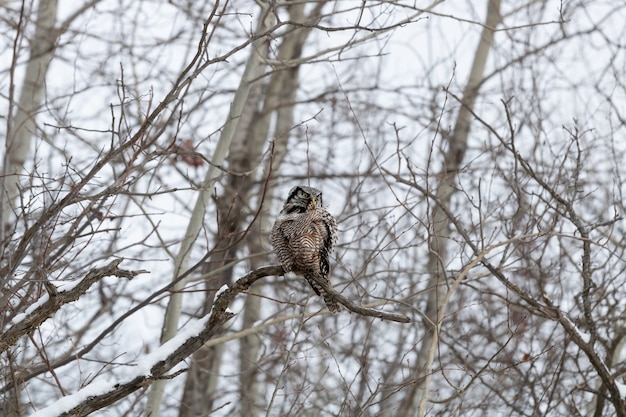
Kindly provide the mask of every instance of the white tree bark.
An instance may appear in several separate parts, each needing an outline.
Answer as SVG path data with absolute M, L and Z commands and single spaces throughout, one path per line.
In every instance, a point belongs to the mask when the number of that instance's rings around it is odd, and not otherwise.
M 444 156 L 444 165 L 440 183 L 435 193 L 437 201 L 433 206 L 430 222 L 432 226 L 429 242 L 429 253 L 428 270 L 432 274 L 427 287 L 431 289 L 428 297 L 425 314 L 428 319 L 425 323 L 428 328 L 422 341 L 417 356 L 413 378 L 414 387 L 404 401 L 399 415 L 416 415 L 421 417 L 425 415 L 434 363 L 438 347 L 438 329 L 443 317 L 444 305 L 448 289 L 446 278 L 446 266 L 449 261 L 448 245 L 450 237 L 450 223 L 442 206 L 449 209 L 452 196 L 456 189 L 455 185 L 456 177 L 466 151 L 471 122 L 471 116 L 478 90 L 482 82 L 487 58 L 492 45 L 496 26 L 501 22 L 500 7 L 501 0 L 488 0 L 487 15 L 468 81 L 464 90 L 462 102 L 452 135 L 448 142 L 448 147 Z
M 30 45 L 30 56 L 28 61 L 19 99 L 17 103 L 10 102 L 9 114 L 7 122 L 7 134 L 5 140 L 5 153 L 0 176 L 0 242 L 4 242 L 13 229 L 11 225 L 15 217 L 19 215 L 16 203 L 20 192 L 19 185 L 20 177 L 24 170 L 24 165 L 29 153 L 31 143 L 36 133 L 36 115 L 43 103 L 45 87 L 45 77 L 51 60 L 54 54 L 57 35 L 55 28 L 58 4 L 56 0 L 41 1 L 38 6 L 35 33 Z M 0 414 L 9 417 L 16 417 L 22 415 L 22 407 L 19 389 L 15 389 L 0 402 Z M 11 117 L 15 110 L 15 117 Z
M 178 253 L 176 257 L 173 277 L 174 281 L 189 268 L 189 257 L 194 243 L 201 230 L 208 202 L 221 171 L 219 167 L 223 164 L 234 136 L 251 88 L 251 81 L 255 79 L 257 70 L 263 57 L 257 50 L 266 40 L 262 38 L 252 43 L 252 49 L 239 85 L 232 103 L 227 122 L 222 131 L 212 158 L 210 166 L 204 181 L 204 189 L 200 191 Z M 174 286 L 167 308 L 161 336 L 161 343 L 165 343 L 176 335 L 182 307 L 182 290 L 185 286 L 187 279 L 182 279 Z M 158 417 L 167 380 L 159 380 L 152 385 L 145 411 L 145 415 L 151 417 Z M 270 29 L 273 22 L 268 5 L 262 3 L 256 33 L 263 33 Z
M 229 171 L 237 173 L 251 173 L 247 175 L 229 175 L 223 184 L 224 189 L 217 199 L 216 210 L 218 214 L 219 222 L 211 255 L 202 268 L 202 274 L 207 275 L 203 313 L 208 314 L 212 309 L 217 289 L 232 282 L 234 269 L 232 260 L 237 257 L 244 242 L 254 233 L 246 232 L 245 222 L 250 210 L 246 203 L 254 200 L 251 196 L 256 177 L 252 174 L 260 164 L 267 135 L 256 135 L 255 128 L 260 117 L 258 110 L 263 91 L 262 77 L 267 68 L 265 63 L 269 49 L 268 39 L 256 45 L 255 53 L 262 59 L 256 60 L 256 67 L 251 69 L 249 79 L 253 80 L 230 146 L 228 156 L 225 161 Z M 205 345 L 192 356 L 183 391 L 179 413 L 179 417 L 193 417 L 210 413 L 216 400 L 214 394 L 220 380 L 220 370 L 224 348 L 223 344 L 209 347 Z M 241 233 L 247 233 L 244 238 Z
M 272 180 L 280 170 L 294 122 L 294 110 L 299 81 L 299 64 L 285 67 L 278 63 L 269 81 L 261 115 L 254 123 L 251 130 L 251 137 L 260 138 L 265 142 L 269 131 L 270 118 L 276 115 L 276 123 L 271 171 L 265 200 L 269 202 L 273 201 L 274 182 Z M 244 417 L 259 414 L 263 399 L 258 378 L 258 367 L 256 363 L 260 353 L 260 341 L 256 333 L 241 338 L 239 355 L 240 367 L 240 415 Z M 303 46 L 311 31 L 310 27 L 301 27 L 283 38 L 278 53 L 277 62 L 294 61 L 301 57 Z M 254 232 L 248 237 L 247 242 L 250 254 L 261 253 L 267 249 L 267 237 L 270 226 L 270 204 L 265 204 L 254 227 Z M 290 20 L 294 22 L 311 22 L 318 18 L 325 3 L 321 0 L 307 17 L 304 3 L 294 3 L 288 7 Z M 245 299 L 242 328 L 251 328 L 260 318 L 261 297 L 250 296 Z M 254 270 L 265 262 L 267 258 L 253 257 L 250 262 L 250 269 Z M 259 291 L 262 283 L 258 282 L 252 289 Z M 269 164 L 266 173 L 270 171 Z
M 7 231 L 12 220 L 17 213 L 16 201 L 19 194 L 19 185 L 20 179 L 33 137 L 37 134 L 36 116 L 43 103 L 45 88 L 45 79 L 49 64 L 54 54 L 58 31 L 55 28 L 58 4 L 57 0 L 39 1 L 35 33 L 30 43 L 30 55 L 27 66 L 24 80 L 18 102 L 9 111 L 3 166 L 0 184 L 0 205 L 2 224 L 0 230 L 0 242 L 4 241 Z M 16 115 L 11 119 L 14 110 Z

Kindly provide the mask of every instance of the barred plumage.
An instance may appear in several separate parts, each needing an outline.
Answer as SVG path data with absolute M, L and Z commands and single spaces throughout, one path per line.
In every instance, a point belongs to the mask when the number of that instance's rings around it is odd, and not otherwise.
M 297 186 L 292 188 L 286 201 L 271 231 L 270 240 L 276 254 L 286 272 L 293 272 L 304 277 L 311 286 L 317 295 L 322 296 L 331 313 L 339 311 L 339 305 L 316 281 L 327 282 L 330 286 L 329 277 L 330 270 L 329 257 L 337 238 L 337 227 L 335 219 L 322 205 L 322 192 L 314 188 L 305 186 Z

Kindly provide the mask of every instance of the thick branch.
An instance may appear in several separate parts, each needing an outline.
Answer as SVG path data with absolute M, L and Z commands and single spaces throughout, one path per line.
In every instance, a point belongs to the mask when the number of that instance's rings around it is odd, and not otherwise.
M 76 402 L 72 403 L 71 399 L 66 397 L 63 399 L 65 404 L 70 404 L 61 415 L 61 417 L 79 417 L 86 416 L 126 397 L 136 391 L 149 385 L 154 381 L 170 378 L 169 371 L 201 347 L 218 333 L 224 324 L 235 315 L 227 310 L 229 306 L 238 294 L 246 291 L 253 283 L 262 278 L 269 276 L 284 275 L 283 266 L 274 265 L 261 267 L 247 274 L 235 282 L 217 296 L 210 315 L 204 327 L 197 335 L 189 337 L 172 350 L 172 346 L 166 344 L 161 346 L 152 355 L 159 357 L 159 351 L 172 353 L 166 354 L 164 359 L 157 362 L 151 366 L 149 374 L 136 375 L 126 382 L 117 384 L 108 391 L 97 395 L 89 396 L 85 399 L 83 393 L 75 394 Z M 349 309 L 359 314 L 400 322 L 409 322 L 408 317 L 357 306 L 324 283 L 320 283 L 331 296 Z M 84 390 L 95 390 L 89 384 Z M 50 406 L 59 409 L 58 403 Z
M 62 417 L 78 417 L 85 416 L 110 405 L 157 380 L 169 379 L 168 372 L 175 366 L 187 358 L 215 335 L 221 328 L 234 314 L 226 310 L 237 294 L 246 290 L 257 280 L 267 276 L 277 275 L 282 271 L 281 267 L 268 266 L 260 268 L 247 274 L 218 295 L 213 309 L 205 327 L 196 335 L 186 339 L 168 355 L 162 360 L 154 364 L 150 369 L 149 375 L 138 375 L 126 382 L 115 385 L 107 392 L 97 395 L 91 396 L 84 400 L 78 402 L 70 409 L 61 414 Z M 162 345 L 155 353 L 155 357 L 159 357 L 159 350 L 172 349 L 167 345 Z M 84 389 L 89 389 L 89 385 Z
M 114 276 L 131 279 L 137 275 L 148 271 L 129 271 L 118 268 L 118 266 L 124 259 L 118 259 L 113 261 L 104 267 L 92 269 L 78 284 L 68 291 L 58 292 L 54 286 L 50 283 L 46 281 L 46 287 L 49 293 L 43 296 L 48 298 L 38 307 L 21 320 L 16 323 L 4 333 L 0 337 L 0 353 L 4 352 L 12 346 L 20 337 L 33 331 L 34 330 L 64 305 L 75 301 L 87 292 L 92 285 L 107 276 Z

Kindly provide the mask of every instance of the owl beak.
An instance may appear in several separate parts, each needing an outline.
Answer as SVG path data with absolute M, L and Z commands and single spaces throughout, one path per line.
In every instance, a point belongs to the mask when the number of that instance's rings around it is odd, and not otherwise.
M 316 199 L 315 197 L 311 197 L 310 204 L 311 206 L 315 206 L 316 204 Z

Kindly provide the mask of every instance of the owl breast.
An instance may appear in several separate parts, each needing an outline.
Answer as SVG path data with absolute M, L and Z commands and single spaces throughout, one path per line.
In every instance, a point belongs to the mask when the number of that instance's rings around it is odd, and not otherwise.
M 327 306 L 331 312 L 338 312 L 340 308 L 336 300 L 325 290 L 324 286 L 330 287 L 329 276 L 330 272 L 329 257 L 336 240 L 337 227 L 335 219 L 321 204 L 321 191 L 308 187 L 294 187 L 289 196 L 271 231 L 270 240 L 273 248 L 285 272 L 293 272 L 304 277 L 316 294 L 322 296 Z
M 284 239 L 275 239 L 273 235 L 272 243 L 281 263 L 286 263 L 291 266 L 290 270 L 296 273 L 302 273 L 308 270 L 315 270 L 319 271 L 320 258 L 322 250 L 328 238 L 328 231 L 326 225 L 316 217 L 313 210 L 296 216 L 288 215 L 283 219 L 279 219 L 280 229 L 278 232 L 283 235 Z M 278 249 L 285 247 L 284 256 L 289 259 L 284 259 Z

